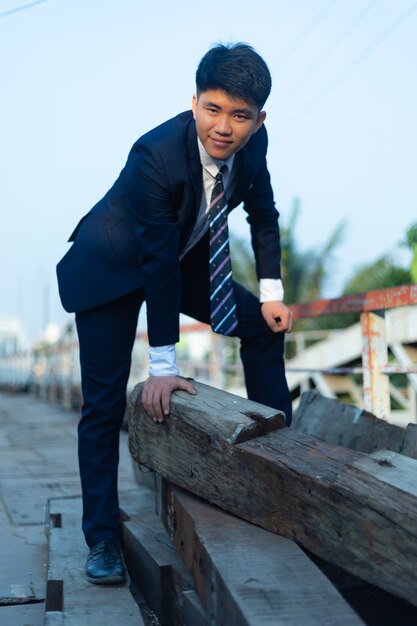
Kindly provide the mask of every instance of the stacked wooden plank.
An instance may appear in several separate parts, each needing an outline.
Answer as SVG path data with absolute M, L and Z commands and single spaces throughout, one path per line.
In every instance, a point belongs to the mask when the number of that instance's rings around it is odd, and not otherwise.
M 409 423 L 405 429 L 376 417 L 372 414 L 353 405 L 339 402 L 333 399 L 325 398 L 315 391 L 308 391 L 301 396 L 300 404 L 294 416 L 292 428 L 299 432 L 312 435 L 332 444 L 340 445 L 369 454 L 375 451 L 386 449 L 417 459 L 417 424 Z
M 164 491 L 165 504 L 162 508 L 166 525 L 178 552 L 182 557 L 195 582 L 196 590 L 211 624 L 233 626 L 262 626 L 277 624 L 315 626 L 349 626 L 363 623 L 335 588 L 318 568 L 294 542 L 250 524 L 166 483 Z
M 168 480 L 241 518 L 294 541 L 317 555 L 374 584 L 416 604 L 417 562 L 417 482 L 417 461 L 392 451 L 379 451 L 369 455 L 340 446 L 333 445 L 306 434 L 281 427 L 280 415 L 267 408 L 197 383 L 197 397 L 179 392 L 173 397 L 170 418 L 163 424 L 154 424 L 140 404 L 140 385 L 132 395 L 129 421 L 131 453 L 137 462 L 155 470 Z
M 204 621 L 205 617 L 194 590 L 192 578 L 186 569 L 169 538 L 161 521 L 155 511 L 155 494 L 146 487 L 139 487 L 134 491 L 122 493 L 120 499 L 121 507 L 124 514 L 123 529 L 123 536 L 127 565 L 132 579 L 163 626 L 168 625 L 199 626 L 199 620 L 203 626 L 207 626 Z
M 124 513 L 124 543 L 130 575 L 157 616 L 162 626 L 263 626 L 281 624 L 290 626 L 356 626 L 363 623 L 331 583 L 294 542 L 254 526 L 170 485 L 166 481 L 158 480 L 161 488 L 157 490 L 161 519 L 155 514 L 155 494 L 145 487 L 121 495 L 121 506 Z

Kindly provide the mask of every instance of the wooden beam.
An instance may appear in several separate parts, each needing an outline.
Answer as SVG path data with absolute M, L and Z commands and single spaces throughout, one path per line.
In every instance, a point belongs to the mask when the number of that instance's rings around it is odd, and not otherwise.
M 324 397 L 315 391 L 309 391 L 302 394 L 299 405 L 294 415 L 292 428 L 298 432 L 315 436 L 329 443 L 345 446 L 352 449 L 367 453 L 371 453 L 381 449 L 388 449 L 417 459 L 417 424 L 410 424 L 405 428 L 391 424 L 360 408 L 351 404 L 342 403 L 336 400 Z
M 195 591 L 183 591 L 183 600 L 184 622 L 185 626 L 210 626 L 207 616 L 201 605 L 199 598 Z
M 194 578 L 197 592 L 213 626 L 264 626 L 272 624 L 287 626 L 298 624 L 305 626 L 350 626 L 364 624 L 326 577 L 294 542 L 250 524 L 166 483 L 164 491 L 163 517 L 172 540 Z
M 129 573 L 133 581 L 144 597 L 147 603 L 157 616 L 161 626 L 195 626 L 188 616 L 192 608 L 197 611 L 198 607 L 188 593 L 186 600 L 182 595 L 186 592 L 194 592 L 194 585 L 192 579 L 178 555 L 160 519 L 155 512 L 155 495 L 148 488 L 138 487 L 138 489 L 121 494 L 120 505 L 124 514 L 123 529 L 123 539 Z
M 155 470 L 172 482 L 245 519 L 273 532 L 294 540 L 317 555 L 378 586 L 417 604 L 417 496 L 411 488 L 407 476 L 416 474 L 417 461 L 388 451 L 385 456 L 370 457 L 341 446 L 335 446 L 287 428 L 281 429 L 259 436 L 245 423 L 245 399 L 234 397 L 235 415 L 228 414 L 227 422 L 234 428 L 225 428 L 222 412 L 213 406 L 213 397 L 218 397 L 217 408 L 231 402 L 226 393 L 196 383 L 197 396 L 192 397 L 182 391 L 173 395 L 171 415 L 163 424 L 155 424 L 145 412 L 139 400 L 142 386 L 137 386 L 132 394 L 129 420 L 131 453 L 136 461 Z M 244 431 L 243 442 L 239 443 L 229 434 Z M 398 479 L 393 482 L 388 478 L 394 471 Z M 370 467 L 381 469 L 376 474 L 370 472 Z M 258 405 L 257 413 L 268 410 Z
M 223 392 L 204 384 L 196 383 L 198 390 L 198 396 L 195 402 L 190 403 L 188 394 L 174 393 L 172 408 L 177 416 L 181 415 L 184 427 L 192 435 L 202 438 L 201 445 L 221 449 L 228 448 L 233 445 L 276 430 L 285 428 L 285 416 L 283 412 L 243 398 L 234 394 Z M 137 420 L 135 416 L 143 415 L 144 411 L 140 403 L 140 396 L 143 384 L 139 384 L 133 390 L 129 399 L 129 425 L 134 428 Z M 163 433 L 164 429 L 155 428 L 148 431 L 152 433 Z M 163 428 L 169 428 L 170 421 L 166 420 Z M 149 416 L 144 422 L 143 427 L 148 426 Z M 137 442 L 132 441 L 136 448 Z

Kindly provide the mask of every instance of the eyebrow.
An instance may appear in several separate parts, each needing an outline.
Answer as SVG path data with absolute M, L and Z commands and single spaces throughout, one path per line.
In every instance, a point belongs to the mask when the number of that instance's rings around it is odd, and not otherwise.
M 248 116 L 253 117 L 254 115 L 252 110 L 248 108 L 238 108 L 233 110 L 233 113 L 244 114 Z M 205 106 L 209 106 L 218 109 L 219 111 L 222 107 L 215 103 L 210 101 L 206 101 L 208 102 L 205 102 Z
M 239 113 L 244 114 L 251 117 L 254 115 L 252 110 L 248 108 L 243 108 L 239 109 L 235 109 L 234 112 L 235 113 Z

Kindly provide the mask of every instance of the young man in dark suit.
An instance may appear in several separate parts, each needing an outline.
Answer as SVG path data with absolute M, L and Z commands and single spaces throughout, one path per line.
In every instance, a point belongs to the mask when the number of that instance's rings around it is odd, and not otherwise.
M 278 218 L 266 162 L 267 139 L 263 106 L 271 90 L 271 77 L 265 62 L 249 45 L 217 45 L 203 56 L 196 73 L 197 91 L 192 100 L 192 110 L 180 114 L 142 136 L 131 149 L 125 166 L 111 189 L 80 222 L 69 240 L 74 243 L 57 267 L 61 299 L 65 310 L 75 312 L 79 340 L 84 404 L 79 429 L 79 459 L 83 498 L 83 529 L 90 552 L 85 568 L 88 581 L 107 585 L 127 580 L 119 540 L 119 511 L 117 485 L 119 434 L 125 410 L 126 390 L 139 309 L 146 300 L 150 367 L 142 395 L 143 405 L 155 422 L 162 423 L 169 414 L 170 393 L 179 389 L 195 394 L 193 383 L 180 377 L 175 360 L 175 344 L 179 338 L 179 312 L 211 324 L 214 331 L 239 337 L 248 398 L 285 411 L 288 425 L 291 421 L 291 403 L 285 376 L 283 357 L 284 332 L 292 329 L 291 313 L 284 303 L 280 272 L 280 246 Z M 260 288 L 260 300 L 232 280 L 228 247 L 227 213 L 243 202 L 249 224 Z

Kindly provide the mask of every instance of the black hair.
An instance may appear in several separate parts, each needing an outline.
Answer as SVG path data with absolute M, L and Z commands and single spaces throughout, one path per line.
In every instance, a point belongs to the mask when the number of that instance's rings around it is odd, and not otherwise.
M 217 44 L 204 55 L 197 68 L 196 79 L 197 95 L 210 90 L 221 90 L 233 98 L 238 98 L 255 105 L 261 110 L 271 91 L 271 76 L 268 68 L 264 60 L 252 47 L 247 44 L 239 42 L 232 44 Z

